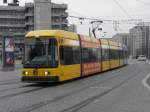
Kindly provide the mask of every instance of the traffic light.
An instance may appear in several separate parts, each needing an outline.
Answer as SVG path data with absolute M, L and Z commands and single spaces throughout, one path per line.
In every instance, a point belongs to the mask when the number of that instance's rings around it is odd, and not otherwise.
M 3 3 L 7 3 L 7 0 L 3 0 Z
M 15 4 L 19 3 L 19 0 L 13 0 L 14 5 Z

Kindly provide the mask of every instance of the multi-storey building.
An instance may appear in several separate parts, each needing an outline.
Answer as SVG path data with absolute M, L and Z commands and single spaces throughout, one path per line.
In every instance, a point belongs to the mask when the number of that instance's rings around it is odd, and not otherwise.
M 68 19 L 67 21 L 68 13 L 66 11 L 68 7 L 67 4 L 58 4 L 52 3 L 51 6 L 52 4 L 51 9 L 51 28 L 54 29 L 59 29 L 68 30 Z M 26 12 L 25 10 L 26 22 L 26 27 L 28 31 L 33 30 L 35 28 L 35 24 L 37 23 L 34 22 L 36 18 L 34 18 L 34 4 L 32 3 L 27 3 L 25 4 L 25 8 Z
M 0 6 L 0 32 L 1 34 L 5 33 L 3 34 L 7 33 L 6 34 L 9 32 L 13 32 L 14 37 L 16 46 L 18 48 L 23 48 L 21 47 L 24 42 L 23 38 L 26 30 L 25 29 L 25 11 L 24 13 L 25 8 L 20 6 L 15 5 L 17 6 L 8 5 L 10 6 Z
M 52 7 L 51 12 L 52 10 L 51 14 L 52 12 L 52 19 L 51 17 L 52 25 L 52 29 L 61 29 L 68 30 L 68 19 L 67 21 L 68 13 L 64 11 L 68 10 L 66 9 L 69 7 L 65 4 L 58 4 L 52 3 Z
M 130 29 L 130 34 L 132 46 L 131 51 L 133 57 L 135 57 L 139 55 L 146 55 L 148 59 L 149 57 L 149 40 L 150 34 L 149 36 L 150 30 L 150 26 L 135 26 L 134 28 Z
M 34 30 L 34 4 L 32 3 L 26 3 L 25 6 L 25 28 L 26 32 L 33 30 Z
M 129 33 L 118 33 L 112 37 L 112 39 L 126 45 L 127 47 L 128 45 L 128 40 L 130 37 Z
M 34 7 L 35 7 L 34 3 L 26 3 L 25 6 L 20 6 L 16 4 L 9 4 L 6 6 L 0 6 L 0 34 L 6 33 L 10 32 L 13 33 L 15 41 L 16 50 L 23 51 L 24 43 L 24 35 L 29 31 L 34 30 L 36 25 L 35 20 L 35 11 Z M 51 13 L 50 11 L 51 17 L 51 24 L 50 28 L 55 29 L 59 29 L 68 30 L 68 19 L 67 21 L 68 14 L 66 11 L 68 7 L 66 4 L 59 4 L 51 3 Z M 0 39 L 0 45 L 1 43 L 1 37 Z
M 112 37 L 112 40 L 119 42 L 127 46 L 128 50 L 128 54 L 130 55 L 131 51 L 131 44 L 130 40 L 131 42 L 130 34 L 128 33 L 118 33 Z

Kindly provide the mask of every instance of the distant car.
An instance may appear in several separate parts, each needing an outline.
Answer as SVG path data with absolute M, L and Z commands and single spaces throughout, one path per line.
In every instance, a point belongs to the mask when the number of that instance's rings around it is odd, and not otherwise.
M 139 60 L 137 61 L 146 61 L 147 60 L 145 55 L 139 55 L 137 59 Z

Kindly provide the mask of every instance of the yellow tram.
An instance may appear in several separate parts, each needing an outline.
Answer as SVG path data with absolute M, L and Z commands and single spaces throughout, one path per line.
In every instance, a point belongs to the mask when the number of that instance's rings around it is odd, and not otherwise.
M 74 33 L 61 30 L 38 30 L 36 31 L 32 31 L 27 34 L 25 38 L 25 54 L 21 80 L 24 82 L 34 82 L 38 83 L 45 82 L 59 82 L 87 76 L 97 73 L 116 68 L 123 66 L 127 64 L 127 48 L 119 43 L 115 42 L 105 39 L 98 39 L 92 38 Z

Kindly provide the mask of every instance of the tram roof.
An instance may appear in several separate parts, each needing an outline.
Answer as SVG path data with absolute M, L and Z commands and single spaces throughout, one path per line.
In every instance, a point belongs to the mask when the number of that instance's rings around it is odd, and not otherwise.
M 55 37 L 66 38 L 76 40 L 78 40 L 78 35 L 76 33 L 72 32 L 70 32 L 62 30 L 34 30 L 36 31 L 31 31 L 27 33 L 25 37 L 28 37 L 26 38 L 31 37 L 36 37 L 34 38 L 43 37 L 49 37 L 47 38 L 51 37 Z
M 108 39 L 100 39 L 102 45 L 108 45 Z
M 96 43 L 100 44 L 98 39 L 94 38 L 96 37 L 91 37 L 84 35 L 80 35 L 82 41 L 84 41 Z
M 115 42 L 111 40 L 109 40 L 109 42 L 110 46 L 114 46 L 118 47 L 119 45 L 118 44 L 120 43 L 116 42 Z

